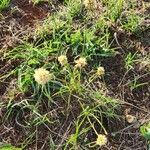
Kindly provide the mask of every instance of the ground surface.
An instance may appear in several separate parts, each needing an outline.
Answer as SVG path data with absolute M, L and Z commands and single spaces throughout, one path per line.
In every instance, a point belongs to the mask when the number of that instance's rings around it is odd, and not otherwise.
M 150 2 L 146 1 L 134 1 L 134 7 L 130 9 L 129 5 L 125 6 L 120 15 L 115 18 L 109 15 L 115 13 L 112 9 L 101 26 L 101 21 L 97 21 L 109 8 L 103 3 L 98 2 L 96 9 L 91 11 L 84 7 L 79 9 L 76 2 L 70 4 L 64 1 L 44 2 L 34 5 L 26 0 L 16 1 L 18 0 L 12 0 L 7 8 L 2 11 L 0 26 L 0 122 L 0 142 L 9 143 L 15 146 L 30 149 L 46 150 L 51 149 L 93 149 L 130 150 L 146 150 L 148 145 L 146 140 L 141 135 L 139 129 L 142 124 L 147 123 L 150 119 L 150 28 Z M 36 88 L 34 79 L 32 79 L 34 70 L 43 66 L 49 70 L 53 70 L 59 81 L 71 90 L 62 89 L 61 92 L 54 88 L 51 92 L 52 96 L 52 103 L 46 95 L 38 96 L 41 91 L 35 92 Z M 88 64 L 82 74 L 81 85 L 75 85 L 79 78 L 75 78 L 68 77 L 71 73 L 61 75 L 60 66 L 56 58 L 62 54 L 66 54 L 72 66 L 75 56 L 85 56 L 88 60 Z M 88 108 L 103 124 L 108 133 L 108 141 L 106 145 L 102 147 L 97 146 L 92 148 L 87 144 L 96 140 L 96 136 L 88 120 L 84 118 L 84 113 Z M 104 107 L 100 105 L 103 108 L 96 110 L 95 97 L 94 100 L 90 97 L 91 91 L 96 91 L 100 92 L 107 97 L 117 100 L 120 104 L 116 110 L 112 112 L 111 103 L 107 105 L 106 101 Z M 98 66 L 99 64 L 105 68 L 105 74 L 103 78 L 96 79 L 91 83 L 87 84 L 90 73 L 93 68 Z M 81 35 L 70 36 L 80 30 L 83 35 L 85 30 L 87 30 L 87 35 L 86 43 L 80 41 Z M 129 123 L 126 118 L 126 114 L 132 115 L 136 117 L 136 122 Z M 91 116 L 91 121 L 94 125 L 97 132 L 103 133 L 103 131 Z M 133 11 L 140 19 L 139 23 L 135 21 L 137 19 L 129 19 Z M 83 92 L 81 87 L 86 85 L 89 88 Z M 56 24 L 52 23 L 50 16 L 54 16 Z M 77 138 L 70 138 L 78 132 Z M 48 24 L 44 21 L 50 18 Z M 81 51 L 83 45 L 86 50 Z M 101 47 L 102 51 L 98 52 Z M 76 129 L 79 127 L 80 132 Z M 98 114 L 100 110 L 103 112 Z M 65 15 L 66 11 L 69 14 Z M 114 115 L 112 118 L 111 113 Z M 128 19 L 128 13 L 130 14 Z

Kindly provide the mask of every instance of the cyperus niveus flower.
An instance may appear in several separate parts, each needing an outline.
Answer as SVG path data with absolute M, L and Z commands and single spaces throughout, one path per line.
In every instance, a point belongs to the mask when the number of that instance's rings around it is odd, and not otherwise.
M 85 7 L 85 8 L 89 9 L 93 9 L 96 8 L 97 3 L 96 0 L 84 0 L 83 3 Z
M 79 59 L 75 60 L 76 66 L 75 64 L 75 68 L 80 68 L 80 69 L 86 66 L 87 65 L 87 61 L 86 58 L 80 57 Z
M 98 67 L 97 70 L 96 74 L 99 76 L 101 76 L 105 74 L 105 71 L 104 67 Z
M 65 66 L 68 62 L 68 60 L 66 56 L 67 55 L 60 55 L 58 58 L 58 62 L 62 65 L 60 66 Z
M 107 137 L 103 134 L 98 134 L 98 136 L 96 142 L 97 145 L 102 146 L 107 144 Z
M 52 74 L 51 75 L 49 71 L 43 68 L 38 68 L 40 69 L 36 69 L 34 75 L 35 81 L 39 84 L 43 85 L 47 83 L 52 79 L 53 75 Z

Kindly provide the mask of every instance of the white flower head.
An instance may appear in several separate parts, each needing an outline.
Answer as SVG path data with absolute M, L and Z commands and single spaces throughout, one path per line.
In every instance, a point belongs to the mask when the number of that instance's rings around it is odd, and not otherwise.
M 58 58 L 58 62 L 63 66 L 64 66 L 68 63 L 68 59 L 67 59 L 66 55 L 60 55 Z
M 89 9 L 93 9 L 96 8 L 97 3 L 96 0 L 84 0 L 83 3 L 85 7 L 85 8 Z
M 86 58 L 80 57 L 79 59 L 75 60 L 76 66 L 75 64 L 75 68 L 80 68 L 80 69 L 86 66 L 87 65 L 87 61 Z
M 96 74 L 99 76 L 101 76 L 105 74 L 105 71 L 104 67 L 98 67 L 97 70 Z
M 107 144 L 107 137 L 103 134 L 98 134 L 98 136 L 96 142 L 97 145 L 102 146 Z
M 43 85 L 47 83 L 52 79 L 53 75 L 49 73 L 49 71 L 43 68 L 38 68 L 40 69 L 36 69 L 34 75 L 35 81 L 39 84 Z

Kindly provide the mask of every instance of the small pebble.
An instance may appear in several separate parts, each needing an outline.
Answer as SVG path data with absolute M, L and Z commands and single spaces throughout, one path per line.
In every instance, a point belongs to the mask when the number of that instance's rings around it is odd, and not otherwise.
M 135 116 L 131 115 L 126 115 L 125 118 L 126 116 L 126 121 L 131 124 L 131 123 L 135 123 L 137 120 L 137 118 Z

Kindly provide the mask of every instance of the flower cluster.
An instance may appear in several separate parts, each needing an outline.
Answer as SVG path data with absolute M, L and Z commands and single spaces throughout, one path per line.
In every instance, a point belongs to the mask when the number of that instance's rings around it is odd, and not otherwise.
M 49 73 L 49 71 L 43 68 L 38 68 L 40 69 L 36 69 L 34 75 L 35 81 L 39 84 L 44 85 L 50 81 L 52 79 L 53 75 Z
M 38 68 L 40 69 L 36 69 L 34 75 L 35 81 L 39 84 L 44 85 L 50 81 L 53 77 L 53 74 L 52 74 L 47 70 L 43 68 Z M 87 64 L 87 62 L 86 58 L 82 57 L 79 58 L 74 61 L 75 65 L 74 66 L 75 69 L 80 69 L 84 68 Z M 66 55 L 60 55 L 57 59 L 60 64 L 60 65 L 64 67 L 65 70 L 67 68 L 65 67 L 68 63 L 68 59 Z M 105 74 L 105 71 L 103 67 L 98 67 L 97 70 L 96 75 L 101 76 Z
M 101 76 L 105 74 L 105 71 L 104 67 L 98 67 L 97 70 L 96 74 L 99 76 Z
M 83 3 L 85 7 L 85 8 L 89 9 L 93 9 L 96 8 L 97 3 L 96 0 L 84 0 Z
M 77 68 L 81 68 L 80 69 L 86 66 L 87 65 L 87 61 L 86 58 L 80 57 L 80 58 L 74 61 L 75 62 L 75 66 L 73 67 Z M 65 55 L 60 55 L 58 58 L 58 62 L 62 65 L 60 66 L 65 66 L 68 62 L 67 56 Z
M 63 66 L 64 66 L 68 63 L 68 59 L 67 59 L 66 55 L 60 55 L 58 58 L 58 62 Z
M 86 58 L 80 57 L 79 59 L 75 60 L 76 66 L 75 64 L 75 68 L 80 68 L 80 69 L 86 66 L 87 64 Z
M 97 145 L 102 146 L 107 144 L 107 137 L 106 136 L 102 134 L 98 134 L 98 136 L 96 142 Z

